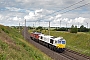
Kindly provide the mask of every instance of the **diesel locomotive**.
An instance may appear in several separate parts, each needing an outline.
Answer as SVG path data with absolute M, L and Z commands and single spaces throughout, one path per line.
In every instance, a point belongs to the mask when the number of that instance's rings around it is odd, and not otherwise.
M 47 47 L 48 48 L 57 52 L 61 52 L 59 53 L 64 52 L 66 44 L 66 40 L 62 37 L 56 37 L 48 35 L 47 35 L 40 33 L 36 32 L 32 32 L 31 34 L 30 32 L 30 38 L 35 41 Z

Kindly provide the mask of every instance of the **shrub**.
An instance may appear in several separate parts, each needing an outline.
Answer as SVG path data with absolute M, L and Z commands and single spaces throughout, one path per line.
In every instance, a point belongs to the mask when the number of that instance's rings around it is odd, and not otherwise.
M 0 54 L 0 60 L 6 60 L 6 55 L 4 54 Z
M 73 33 L 77 33 L 78 30 L 76 25 L 75 28 L 72 24 L 70 32 Z
M 0 28 L 3 29 L 1 30 L 9 34 L 8 30 L 5 30 L 4 28 Z
M 4 50 L 9 46 L 7 44 L 1 41 L 0 42 L 0 47 L 3 51 Z

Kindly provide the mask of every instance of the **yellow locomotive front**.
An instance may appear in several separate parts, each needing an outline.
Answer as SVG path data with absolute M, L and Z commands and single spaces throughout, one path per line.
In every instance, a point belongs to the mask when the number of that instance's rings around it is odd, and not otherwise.
M 63 52 L 65 49 L 66 44 L 66 40 L 61 37 L 59 37 L 55 39 L 56 43 L 55 41 L 55 45 L 58 51 Z

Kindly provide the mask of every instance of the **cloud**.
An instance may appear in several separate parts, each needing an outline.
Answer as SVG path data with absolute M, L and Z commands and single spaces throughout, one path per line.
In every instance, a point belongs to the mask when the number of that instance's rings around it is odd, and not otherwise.
M 64 18 L 63 21 L 67 22 L 69 19 L 68 18 Z
M 30 12 L 28 16 L 27 14 L 24 18 L 24 19 L 28 20 L 32 20 L 30 19 L 34 20 L 35 18 L 34 19 L 35 14 L 32 12 Z
M 79 18 L 75 18 L 75 23 L 84 23 L 85 19 L 86 18 L 80 17 Z
M 3 20 L 3 16 L 1 14 L 0 16 L 0 20 Z
M 20 2 L 27 3 L 31 1 L 28 0 L 22 0 L 24 1 L 20 0 L 16 0 L 16 2 Z
M 31 11 L 28 10 L 19 8 L 13 7 L 5 7 L 5 9 L 13 12 L 20 12 L 25 13 L 26 12 L 27 13 Z
M 38 15 L 43 12 L 41 11 L 44 9 L 38 9 L 40 10 L 36 10 L 35 13 L 37 15 Z
M 14 19 L 12 20 L 16 21 L 20 21 L 21 19 L 22 18 L 18 18 L 17 16 L 12 18 Z
M 47 19 L 48 20 L 50 20 L 54 17 L 50 16 L 46 16 L 54 11 L 50 10 L 42 9 L 38 9 L 34 11 L 30 11 L 28 15 L 24 16 L 24 19 L 28 20 L 29 22 L 29 20 L 32 21 L 43 21 Z
M 80 24 L 84 23 L 84 22 L 86 18 L 80 17 L 77 18 L 68 20 L 66 21 L 71 24 L 82 23 Z
M 56 18 L 61 18 L 61 14 L 57 14 L 59 15 L 56 15 Z

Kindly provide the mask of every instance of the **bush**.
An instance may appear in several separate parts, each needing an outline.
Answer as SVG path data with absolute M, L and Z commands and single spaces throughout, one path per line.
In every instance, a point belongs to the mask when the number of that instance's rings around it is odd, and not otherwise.
M 1 30 L 0 28 L 0 32 L 1 34 Z
M 1 30 L 9 34 L 8 30 L 5 30 L 4 28 L 0 28 L 3 29 Z
M 8 45 L 0 40 L 0 47 L 3 51 L 4 50 L 8 48 Z
M 0 60 L 6 60 L 6 55 L 4 54 L 0 54 Z
M 74 27 L 72 24 L 71 28 L 70 33 L 77 33 L 78 31 L 77 26 Z
M 81 25 L 79 30 L 77 31 L 82 32 L 89 32 L 89 29 L 85 27 L 82 25 Z

